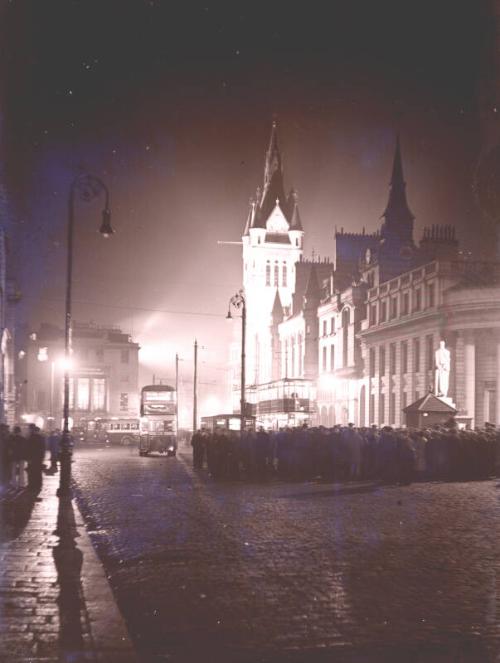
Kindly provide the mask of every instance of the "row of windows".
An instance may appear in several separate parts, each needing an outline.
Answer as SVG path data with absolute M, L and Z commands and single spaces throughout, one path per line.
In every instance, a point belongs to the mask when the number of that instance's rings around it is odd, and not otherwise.
M 397 352 L 396 343 L 389 344 L 388 363 L 386 360 L 386 347 L 381 345 L 378 349 L 379 353 L 379 376 L 384 376 L 387 368 L 390 375 L 396 375 L 397 357 Z M 434 356 L 435 352 L 434 343 L 434 336 L 431 334 L 425 337 L 425 364 L 422 370 L 434 370 Z M 421 339 L 415 338 L 411 341 L 413 352 L 413 365 L 412 369 L 414 373 L 422 371 L 421 360 Z M 400 348 L 401 352 L 401 358 L 400 369 L 402 374 L 408 373 L 409 363 L 409 345 L 410 341 L 403 341 Z M 375 377 L 376 359 L 376 348 L 370 348 L 369 353 L 369 375 L 371 378 Z
M 75 354 L 77 358 L 80 362 L 87 361 L 91 361 L 95 358 L 97 362 L 104 362 L 104 347 L 99 347 L 97 348 L 78 348 Z M 49 351 L 48 347 L 40 347 L 38 350 L 37 359 L 41 362 L 45 362 L 49 360 Z M 120 349 L 120 362 L 127 364 L 129 363 L 130 353 L 128 348 Z
M 370 326 L 376 325 L 398 317 L 398 304 L 400 304 L 400 315 L 405 316 L 410 314 L 410 293 L 407 291 L 401 294 L 400 303 L 398 295 L 394 295 L 387 300 L 380 301 L 379 310 L 379 317 L 377 322 L 377 304 L 375 303 L 370 305 L 369 318 L 369 322 Z M 412 294 L 412 313 L 421 311 L 423 306 L 422 299 L 422 288 L 416 288 Z M 435 283 L 429 283 L 426 287 L 426 307 L 431 308 L 435 306 Z
M 276 260 L 274 263 L 273 276 L 274 274 L 274 281 L 273 285 L 277 287 L 280 285 L 280 268 L 279 261 Z M 287 287 L 287 266 L 286 262 L 282 262 L 281 279 L 281 287 Z M 271 262 L 268 260 L 266 263 L 266 286 L 271 286 Z
M 106 409 L 106 378 L 89 378 L 82 377 L 69 380 L 69 405 L 70 409 L 100 411 Z M 46 390 L 41 389 L 36 392 L 36 399 L 35 408 L 39 410 L 53 409 L 55 404 L 52 400 L 55 396 Z M 64 397 L 64 384 L 62 381 L 61 392 L 61 402 Z

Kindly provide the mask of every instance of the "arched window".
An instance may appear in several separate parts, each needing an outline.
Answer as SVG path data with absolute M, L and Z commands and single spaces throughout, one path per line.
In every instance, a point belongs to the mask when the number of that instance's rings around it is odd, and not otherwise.
M 279 265 L 278 261 L 275 261 L 274 270 L 274 286 L 278 287 L 279 285 Z
M 283 262 L 282 273 L 282 285 L 283 287 L 287 287 L 287 267 L 286 262 Z
M 266 264 L 266 286 L 270 286 L 271 284 L 271 268 L 270 261 L 267 261 Z

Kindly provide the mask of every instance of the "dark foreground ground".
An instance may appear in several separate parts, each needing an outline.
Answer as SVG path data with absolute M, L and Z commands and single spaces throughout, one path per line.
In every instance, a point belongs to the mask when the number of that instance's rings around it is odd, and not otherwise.
M 255 663 L 262 662 L 428 662 L 479 663 L 500 660 L 500 491 L 497 481 L 414 484 L 408 487 L 391 487 L 365 483 L 350 484 L 214 483 L 203 471 L 196 476 L 182 458 L 142 458 L 132 449 L 79 450 L 74 465 L 79 503 L 142 661 Z

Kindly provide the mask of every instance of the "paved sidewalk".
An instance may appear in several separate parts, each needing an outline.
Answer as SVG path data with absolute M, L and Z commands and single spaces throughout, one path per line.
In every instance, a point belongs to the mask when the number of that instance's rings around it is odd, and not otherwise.
M 130 663 L 137 660 L 124 622 L 118 610 L 102 566 L 93 548 L 75 501 L 57 499 L 56 492 L 59 478 L 57 474 L 45 477 L 40 501 L 33 502 L 24 491 L 14 496 L 11 491 L 0 502 L 0 661 L 16 662 L 95 661 L 114 663 Z

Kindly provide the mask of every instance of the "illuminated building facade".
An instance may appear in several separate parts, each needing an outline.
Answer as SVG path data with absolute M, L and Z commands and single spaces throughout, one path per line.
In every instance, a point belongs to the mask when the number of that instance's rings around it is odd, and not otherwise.
M 293 189 L 285 195 L 281 156 L 278 145 L 276 124 L 273 124 L 269 147 L 266 154 L 263 186 L 257 189 L 255 199 L 251 200 L 249 213 L 243 235 L 243 281 L 247 311 L 246 375 L 248 384 L 262 384 L 272 380 L 272 341 L 273 309 L 277 293 L 285 315 L 290 315 L 296 277 L 295 272 L 296 264 L 302 257 L 304 235 L 298 207 L 297 195 Z
M 94 324 L 75 324 L 73 326 L 73 352 L 70 369 L 70 414 L 74 425 L 80 425 L 91 419 L 111 417 L 137 417 L 139 413 L 138 358 L 139 345 L 118 328 L 101 327 Z M 64 332 L 53 325 L 42 324 L 39 330 L 30 336 L 23 359 L 18 363 L 23 367 L 24 379 L 21 402 L 21 417 L 48 428 L 60 426 L 62 409 L 64 358 Z
M 324 425 L 353 423 L 362 426 L 370 424 L 400 426 L 405 424 L 403 409 L 435 388 L 435 353 L 442 340 L 451 353 L 451 365 L 449 397 L 458 410 L 457 420 L 464 425 L 480 427 L 486 422 L 500 423 L 500 264 L 495 262 L 478 262 L 461 253 L 452 226 L 427 227 L 417 248 L 413 242 L 413 216 L 407 206 L 400 148 L 397 143 L 389 198 L 381 231 L 372 235 L 337 233 L 336 269 L 331 289 L 318 308 L 320 335 L 319 345 L 318 422 Z
M 452 225 L 426 227 L 418 246 L 414 243 L 414 218 L 407 201 L 399 138 L 396 144 L 388 200 L 380 230 L 371 234 L 336 231 L 334 261 L 305 260 L 302 255 L 303 232 L 295 193 L 288 196 L 289 207 L 271 201 L 283 199 L 283 179 L 275 125 L 266 157 L 264 189 L 252 203 L 243 240 L 244 282 L 248 305 L 247 398 L 259 423 L 272 428 L 305 422 L 326 425 L 354 423 L 358 425 L 405 425 L 403 409 L 434 388 L 435 354 L 442 340 L 451 354 L 449 400 L 457 410 L 457 420 L 467 426 L 481 426 L 487 421 L 500 424 L 500 262 L 476 262 L 460 251 Z

